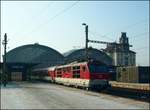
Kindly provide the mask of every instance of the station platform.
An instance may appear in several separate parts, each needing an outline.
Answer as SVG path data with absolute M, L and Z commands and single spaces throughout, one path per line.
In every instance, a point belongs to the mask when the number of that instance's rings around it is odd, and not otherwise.
M 141 90 L 144 91 L 150 91 L 150 84 L 148 83 L 144 84 L 146 83 L 128 83 L 113 81 L 108 82 L 110 83 L 112 87 L 122 88 L 127 89 Z

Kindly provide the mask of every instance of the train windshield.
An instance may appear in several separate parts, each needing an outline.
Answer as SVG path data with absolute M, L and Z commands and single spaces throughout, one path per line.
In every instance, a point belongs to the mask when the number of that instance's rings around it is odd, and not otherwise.
M 97 73 L 108 72 L 108 70 L 106 66 L 97 65 L 93 64 L 91 64 L 90 63 L 89 68 L 90 73 Z

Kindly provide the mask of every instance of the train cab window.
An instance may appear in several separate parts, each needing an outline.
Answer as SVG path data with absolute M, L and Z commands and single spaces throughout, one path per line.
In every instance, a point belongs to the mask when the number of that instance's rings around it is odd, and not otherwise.
M 74 66 L 72 70 L 73 72 L 73 78 L 80 78 L 80 66 Z
M 107 72 L 108 71 L 106 66 L 94 65 L 90 64 L 92 65 L 89 65 L 89 69 L 91 73 L 96 73 Z

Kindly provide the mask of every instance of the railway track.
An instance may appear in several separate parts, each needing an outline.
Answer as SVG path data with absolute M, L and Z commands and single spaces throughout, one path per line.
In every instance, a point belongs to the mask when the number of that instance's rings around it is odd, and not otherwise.
M 111 87 L 101 91 L 102 93 L 114 95 L 123 97 L 130 98 L 143 101 L 150 102 L 150 86 L 149 84 L 133 83 L 127 83 L 112 81 L 110 81 Z
M 113 95 L 122 97 L 129 98 L 142 101 L 146 102 L 150 102 L 150 92 L 148 91 L 140 91 L 131 89 L 116 87 L 112 87 L 108 88 L 105 90 L 100 91 L 101 93 Z
M 121 97 L 133 99 L 145 102 L 150 102 L 150 91 L 148 90 L 144 90 L 134 89 L 128 88 L 114 87 L 110 87 L 104 90 L 97 90 L 91 89 L 93 90 L 89 89 L 88 91 L 99 93 L 111 95 Z M 73 88 L 75 89 L 76 88 L 84 90 L 83 89 L 87 90 L 85 88 L 79 87 L 72 87 Z M 62 85 L 58 85 L 63 87 L 72 88 L 67 86 Z
M 128 83 L 129 84 L 121 83 L 122 84 L 118 83 L 115 82 L 115 86 L 113 83 L 112 86 L 107 88 L 108 89 L 101 90 L 97 90 L 91 89 L 93 90 L 89 89 L 89 91 L 94 92 L 100 93 L 107 94 L 115 96 L 128 98 L 137 100 L 146 102 L 150 102 L 150 93 L 149 84 L 147 84 L 143 86 L 143 84 L 139 84 L 139 87 L 138 84 L 134 84 Z M 76 87 L 76 88 L 80 89 L 84 89 L 81 87 Z M 122 85 L 127 85 L 125 86 L 120 86 Z M 137 86 L 132 86 L 135 85 Z M 74 86 L 73 88 L 75 88 Z

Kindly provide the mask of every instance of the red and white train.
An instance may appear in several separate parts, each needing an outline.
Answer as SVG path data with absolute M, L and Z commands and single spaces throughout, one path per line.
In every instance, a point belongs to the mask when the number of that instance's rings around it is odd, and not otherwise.
M 79 63 L 73 62 L 75 63 L 65 64 L 67 65 L 56 66 L 45 68 L 43 68 L 33 69 L 31 77 L 31 79 L 40 79 L 45 80 L 56 83 L 71 86 L 80 87 L 88 89 L 103 89 L 109 86 L 110 72 L 109 74 L 107 66 L 102 65 L 96 62 L 77 62 Z

